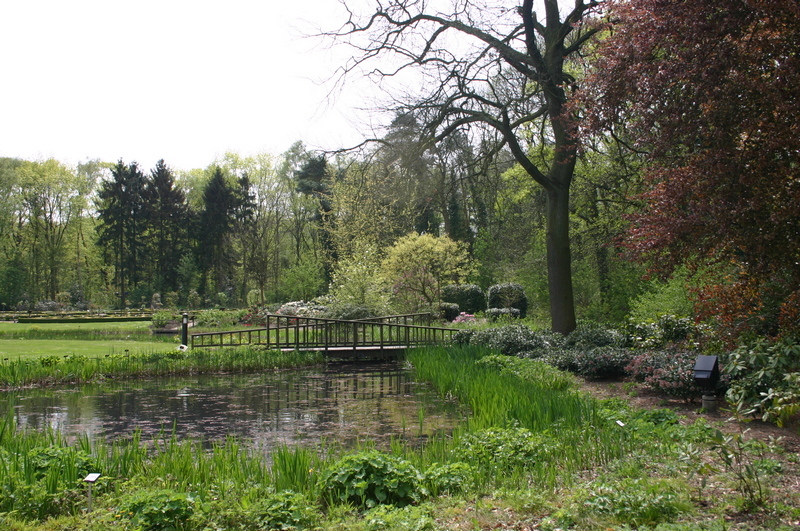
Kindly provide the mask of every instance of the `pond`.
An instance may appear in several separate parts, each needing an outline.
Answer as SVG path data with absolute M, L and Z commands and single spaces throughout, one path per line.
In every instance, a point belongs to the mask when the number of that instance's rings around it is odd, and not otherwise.
M 201 438 L 210 442 L 234 435 L 266 448 L 278 443 L 316 445 L 320 443 L 353 447 L 361 441 L 373 440 L 380 446 L 387 446 L 392 438 L 401 438 L 413 444 L 441 431 L 450 431 L 465 413 L 457 403 L 440 399 L 428 385 L 414 382 L 411 371 L 393 363 L 368 365 L 332 364 L 322 368 L 240 375 L 218 375 L 129 381 L 102 385 L 96 384 L 54 389 L 34 389 L 0 394 L 0 412 L 13 406 L 18 428 L 41 430 L 51 428 L 71 437 L 84 434 L 109 440 L 129 436 L 136 430 L 141 431 L 143 440 L 168 436 L 174 431 L 178 437 Z

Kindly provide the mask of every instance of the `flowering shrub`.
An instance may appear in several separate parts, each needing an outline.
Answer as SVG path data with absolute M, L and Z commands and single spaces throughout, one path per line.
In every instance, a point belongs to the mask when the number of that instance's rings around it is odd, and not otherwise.
M 541 357 L 550 349 L 559 345 L 562 337 L 547 331 L 534 331 L 530 327 L 518 324 L 491 328 L 477 331 L 471 336 L 469 344 L 476 345 L 498 350 L 502 354 L 531 358 Z
M 242 310 L 205 310 L 195 314 L 195 325 L 199 327 L 218 327 L 231 326 L 240 322 L 241 318 L 246 315 L 246 311 Z
M 351 305 L 335 305 L 329 308 L 325 315 L 327 318 L 346 320 L 359 320 L 372 318 L 378 316 L 369 307 L 357 305 Z
M 463 329 L 455 331 L 452 336 L 452 342 L 457 345 L 470 345 L 471 339 L 475 332 L 475 330 L 469 329 Z
M 695 353 L 681 350 L 661 351 L 648 351 L 634 357 L 626 368 L 627 372 L 635 379 L 643 383 L 649 388 L 669 396 L 686 399 L 697 398 L 703 393 L 703 389 L 694 383 L 694 366 L 697 357 Z
M 314 304 L 313 302 L 297 301 L 283 303 L 279 309 L 275 311 L 276 314 L 303 317 L 320 317 L 328 310 L 325 306 Z
M 473 323 L 477 321 L 475 315 L 464 312 L 460 312 L 458 316 L 452 321 L 455 323 Z

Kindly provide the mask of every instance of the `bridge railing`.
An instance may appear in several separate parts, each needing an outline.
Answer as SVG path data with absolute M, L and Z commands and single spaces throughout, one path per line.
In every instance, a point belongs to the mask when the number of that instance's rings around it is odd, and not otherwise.
M 262 345 L 271 349 L 332 350 L 368 348 L 379 349 L 390 347 L 407 347 L 440 343 L 450 340 L 457 329 L 403 324 L 394 322 L 352 321 L 321 318 L 278 315 L 271 314 L 266 316 L 266 326 L 261 328 L 252 328 L 240 330 L 191 334 L 190 343 L 192 348 L 236 346 L 247 345 Z
M 357 321 L 390 323 L 410 325 L 432 326 L 431 325 L 435 318 L 434 314 L 427 312 L 422 313 L 403 314 L 360 319 L 354 319 Z

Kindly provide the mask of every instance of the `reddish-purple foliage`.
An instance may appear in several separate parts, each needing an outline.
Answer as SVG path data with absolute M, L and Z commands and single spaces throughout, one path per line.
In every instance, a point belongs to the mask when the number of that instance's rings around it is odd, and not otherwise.
M 645 175 L 644 209 L 633 217 L 626 244 L 633 254 L 664 274 L 680 263 L 723 264 L 727 278 L 716 278 L 698 293 L 701 316 L 716 316 L 735 335 L 749 328 L 769 333 L 800 329 L 800 89 L 800 4 L 795 0 L 738 0 L 727 2 L 712 0 L 629 0 L 610 3 L 613 27 L 594 60 L 595 74 L 588 80 L 583 97 L 589 125 L 596 130 L 612 127 L 649 154 L 650 165 Z

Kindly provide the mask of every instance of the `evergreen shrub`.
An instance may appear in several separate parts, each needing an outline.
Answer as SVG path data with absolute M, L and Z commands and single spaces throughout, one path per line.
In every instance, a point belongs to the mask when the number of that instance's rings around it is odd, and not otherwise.
M 444 286 L 442 290 L 442 301 L 457 304 L 462 311 L 471 314 L 486 310 L 487 306 L 485 293 L 478 285 L 472 284 L 456 284 Z
M 567 348 L 553 349 L 543 356 L 542 360 L 561 370 L 572 372 L 589 379 L 599 379 L 619 377 L 626 375 L 626 369 L 633 358 L 633 354 L 630 350 L 616 347 L 606 346 L 587 349 Z
M 440 317 L 449 322 L 453 321 L 459 316 L 460 312 L 460 308 L 458 304 L 444 302 L 439 305 L 439 312 Z
M 764 340 L 758 340 L 751 344 L 742 345 L 723 358 L 719 363 L 725 377 L 730 378 L 730 385 L 726 397 L 729 403 L 744 411 L 752 410 L 761 414 L 764 420 L 773 421 L 781 425 L 800 412 L 800 341 L 790 338 L 785 338 L 775 342 Z
M 471 343 L 471 339 L 475 332 L 475 330 L 471 329 L 461 329 L 452 334 L 452 343 L 459 345 L 468 345 Z
M 476 331 L 469 337 L 469 344 L 480 346 L 496 350 L 506 355 L 534 358 L 542 356 L 550 349 L 559 345 L 561 340 L 554 334 L 544 331 L 534 331 L 530 327 L 519 324 L 513 324 Z
M 487 292 L 487 302 L 488 308 L 513 308 L 519 310 L 519 317 L 523 318 L 526 316 L 528 307 L 528 300 L 523 287 L 517 283 L 503 283 L 491 286 Z
M 607 328 L 595 323 L 581 323 L 576 329 L 567 336 L 565 343 L 566 347 L 573 348 L 584 349 L 596 347 L 617 346 L 621 346 L 625 343 L 625 339 L 624 335 L 615 329 Z

